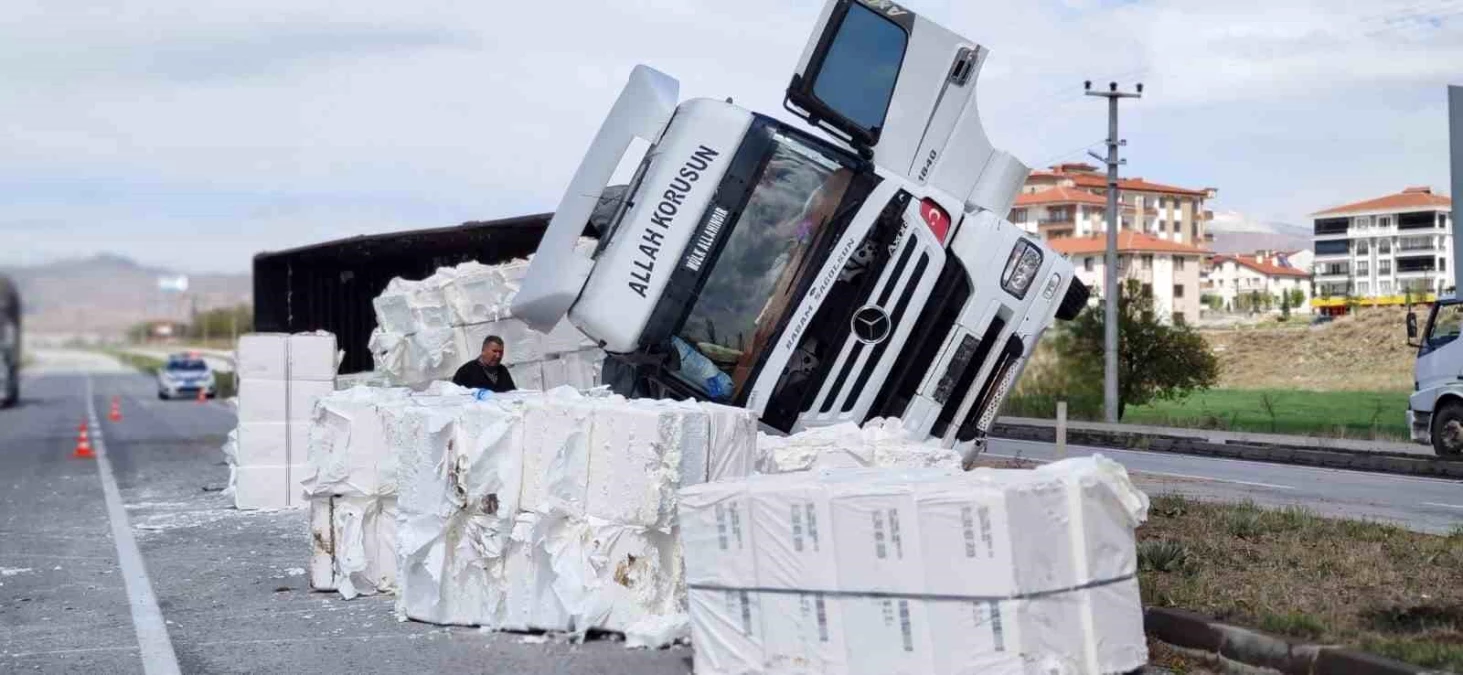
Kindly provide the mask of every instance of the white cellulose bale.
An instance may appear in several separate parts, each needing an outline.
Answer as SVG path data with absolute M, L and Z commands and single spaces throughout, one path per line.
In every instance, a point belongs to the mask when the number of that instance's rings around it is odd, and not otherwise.
M 407 618 L 441 624 L 501 627 L 506 618 L 506 553 L 518 509 L 522 462 L 523 406 L 521 400 L 505 397 L 458 406 L 409 409 L 409 415 L 418 416 L 429 442 L 403 447 L 399 461 L 398 536 L 398 614 Z
M 396 582 L 396 454 L 388 438 L 386 421 L 389 412 L 407 403 L 410 391 L 406 389 L 357 387 L 332 393 L 320 399 L 308 428 L 309 466 L 302 483 L 311 505 L 312 539 L 311 586 L 317 590 L 339 590 L 347 600 L 358 595 L 393 590 Z
M 237 407 L 239 424 L 232 436 L 232 446 L 226 456 L 231 468 L 231 484 L 236 507 L 243 509 L 278 509 L 304 506 L 300 484 L 307 476 L 308 428 L 316 401 L 334 391 L 334 377 L 341 358 L 334 335 L 324 332 L 294 334 L 272 333 L 248 334 L 240 337 L 236 352 L 237 371 L 239 375 Z
M 394 384 L 419 388 L 432 381 L 450 379 L 458 367 L 479 355 L 483 339 L 492 334 L 501 337 L 505 344 L 503 363 L 509 367 L 520 389 L 543 390 L 566 384 L 583 389 L 599 385 L 599 370 L 605 354 L 566 319 L 547 334 L 536 332 L 511 315 L 511 303 L 529 263 L 526 259 L 490 266 L 474 262 L 439 269 L 423 280 L 393 279 L 373 302 L 378 326 L 369 340 L 375 368 Z M 586 239 L 579 243 L 580 250 L 592 250 L 596 242 Z M 546 371 L 538 365 L 542 363 L 553 363 Z
M 895 419 L 875 419 L 860 427 L 852 422 L 809 429 L 786 437 L 759 433 L 756 469 L 767 474 L 823 469 L 850 468 L 896 468 L 909 469 L 933 467 L 958 467 L 960 460 L 958 453 L 940 447 L 937 440 L 911 436 Z
M 715 465 L 725 474 L 751 465 L 755 452 L 755 415 L 749 411 L 685 402 L 630 400 L 601 391 L 586 393 L 571 388 L 486 395 L 438 381 L 423 390 L 355 388 L 332 393 L 315 410 L 309 481 L 315 548 L 310 568 L 313 586 L 352 595 L 395 590 L 399 616 L 428 622 L 521 630 L 587 631 L 591 629 L 622 631 L 637 645 L 658 646 L 689 637 L 685 568 L 676 516 L 677 493 L 683 487 L 705 482 Z M 751 526 L 739 513 L 736 528 Z M 382 555 L 394 543 L 394 560 Z
M 898 470 L 823 470 L 711 483 L 682 489 L 679 508 L 698 673 L 1111 673 L 1133 671 L 1147 661 L 1133 542 L 1135 529 L 1146 516 L 1147 498 L 1133 487 L 1122 467 L 1103 457 L 1066 460 L 1032 471 L 982 469 L 967 474 L 950 467 Z M 722 599 L 746 593 L 762 623 L 749 626 Z

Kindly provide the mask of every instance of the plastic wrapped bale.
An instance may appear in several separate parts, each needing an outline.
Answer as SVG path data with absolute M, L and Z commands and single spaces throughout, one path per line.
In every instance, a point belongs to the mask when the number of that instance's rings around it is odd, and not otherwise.
M 788 436 L 758 433 L 756 467 L 759 472 L 768 474 L 823 469 L 852 468 L 950 468 L 959 466 L 960 456 L 954 451 L 940 447 L 937 440 L 914 437 L 904 430 L 897 419 L 874 419 L 861 427 L 850 422 L 805 430 Z
M 902 471 L 822 470 L 694 486 L 681 491 L 681 517 L 697 672 L 958 673 L 1117 673 L 1140 668 L 1146 659 L 1133 532 L 1146 515 L 1147 502 L 1119 465 L 1099 457 L 1063 461 L 1032 471 L 919 469 Z
M 315 590 L 338 590 L 346 598 L 394 589 L 396 576 L 396 454 L 388 439 L 386 420 L 389 411 L 409 403 L 409 390 L 356 387 L 323 397 L 316 406 L 309 430 L 309 463 L 303 485 L 311 506 L 312 540 L 311 585 Z
M 521 475 L 523 406 L 520 401 L 504 397 L 452 407 L 409 409 L 408 414 L 420 416 L 427 441 L 401 448 L 399 469 L 398 566 L 398 615 L 431 623 L 501 627 L 506 619 L 506 555 L 518 508 Z

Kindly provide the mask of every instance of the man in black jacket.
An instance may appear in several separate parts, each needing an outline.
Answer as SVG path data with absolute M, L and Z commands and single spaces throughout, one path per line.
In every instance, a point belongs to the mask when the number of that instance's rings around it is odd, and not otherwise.
M 463 387 L 485 389 L 500 393 L 515 390 L 516 386 L 507 368 L 501 364 L 504 351 L 504 342 L 499 336 L 490 335 L 483 340 L 481 353 L 478 358 L 463 365 L 457 370 L 452 379 L 453 383 Z

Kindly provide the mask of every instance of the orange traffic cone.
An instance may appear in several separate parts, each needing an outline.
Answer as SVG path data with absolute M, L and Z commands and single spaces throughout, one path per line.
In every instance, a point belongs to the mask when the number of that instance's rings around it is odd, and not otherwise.
M 120 408 L 120 397 L 113 397 L 108 419 L 113 422 L 118 422 L 122 421 L 122 416 Z
M 93 451 L 89 439 L 89 433 L 85 422 L 83 422 L 78 433 L 78 440 L 72 456 L 75 458 L 93 458 L 96 456 Z

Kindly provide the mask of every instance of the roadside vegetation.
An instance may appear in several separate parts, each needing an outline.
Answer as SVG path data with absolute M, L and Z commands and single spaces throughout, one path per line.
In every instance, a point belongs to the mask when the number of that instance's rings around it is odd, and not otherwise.
M 1123 403 L 1121 421 L 1132 424 L 1395 441 L 1408 441 L 1405 413 L 1415 350 L 1406 346 L 1403 308 L 1371 308 L 1315 326 L 1294 316 L 1290 321 L 1268 320 L 1260 325 L 1206 330 L 1171 327 L 1167 336 L 1151 324 L 1151 303 L 1125 300 L 1122 327 L 1125 336 L 1120 361 Z M 1075 322 L 1054 328 L 1038 347 L 1015 392 L 1007 400 L 1003 415 L 1051 419 L 1058 401 L 1067 400 L 1070 420 L 1102 420 L 1102 322 L 1099 308 L 1090 308 Z
M 1174 496 L 1154 497 L 1147 523 L 1138 530 L 1140 581 L 1145 606 L 1182 608 L 1236 624 L 1311 643 L 1343 645 L 1421 666 L 1463 671 L 1463 524 L 1447 536 L 1420 534 L 1387 524 L 1324 518 L 1300 508 L 1269 510 L 1249 504 L 1231 505 L 1209 504 Z
M 1348 438 L 1405 441 L 1410 439 L 1404 413 L 1408 404 L 1407 392 L 1383 392 L 1211 389 L 1177 400 L 1161 401 L 1128 410 L 1123 422 L 1148 425 Z

